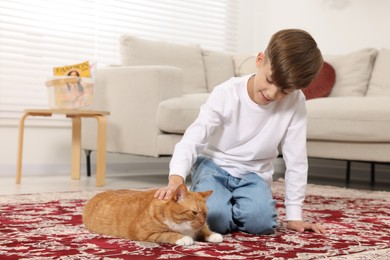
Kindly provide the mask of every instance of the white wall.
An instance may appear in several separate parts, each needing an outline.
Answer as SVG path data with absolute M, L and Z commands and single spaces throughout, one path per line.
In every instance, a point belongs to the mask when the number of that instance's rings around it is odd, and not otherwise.
M 26 171 L 32 171 L 36 172 L 40 171 L 46 172 L 45 168 L 49 169 L 52 165 L 61 165 L 61 167 L 68 165 L 71 159 L 71 132 L 69 128 L 43 128 L 26 126 L 25 130 L 24 147 L 24 167 Z M 6 175 L 15 174 L 16 168 L 18 141 L 18 126 L 0 127 L 0 175 L 8 174 Z M 25 124 L 28 125 L 28 117 Z
M 390 48 L 390 31 L 387 27 L 389 22 L 390 1 L 385 0 L 253 0 L 240 0 L 239 41 L 239 51 L 253 53 L 264 50 L 271 35 L 276 31 L 283 28 L 299 27 L 308 31 L 315 37 L 324 53 L 333 54 L 345 53 L 364 47 Z M 57 170 L 68 172 L 69 168 L 71 147 L 71 133 L 70 128 L 49 128 L 27 127 L 25 132 L 24 161 L 25 171 L 42 172 L 52 172 Z M 18 126 L 0 126 L 0 174 L 15 174 L 18 130 Z M 119 161 L 127 161 L 124 157 L 109 155 L 108 162 Z
M 386 0 L 374 0 L 370 1 L 366 0 L 259 0 L 254 2 L 255 6 L 253 10 L 256 14 L 251 14 L 254 18 L 253 28 L 254 34 L 254 48 L 251 52 L 257 52 L 265 49 L 269 39 L 273 33 L 281 29 L 288 28 L 300 28 L 306 30 L 311 33 L 318 43 L 320 48 L 324 54 L 341 54 L 367 47 L 386 48 L 390 48 L 390 32 L 389 28 L 390 16 L 390 1 Z
M 238 28 L 238 50 L 241 52 L 250 54 L 254 53 L 255 55 L 257 52 L 257 45 L 255 41 L 254 24 L 255 17 L 256 13 L 254 10 L 255 4 L 257 0 L 241 0 L 239 7 L 239 22 L 237 26 Z

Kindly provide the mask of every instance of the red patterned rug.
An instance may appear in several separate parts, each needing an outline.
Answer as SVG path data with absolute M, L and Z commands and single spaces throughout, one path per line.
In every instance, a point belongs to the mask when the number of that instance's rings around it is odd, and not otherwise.
M 186 259 L 203 258 L 236 259 L 317 259 L 325 258 L 342 259 L 390 259 L 390 192 L 374 192 L 313 185 L 309 185 L 304 210 L 306 219 L 310 221 L 320 221 L 328 230 L 328 234 L 324 236 L 309 232 L 301 233 L 286 230 L 282 220 L 285 214 L 283 204 L 283 181 L 276 181 L 273 188 L 279 213 L 280 227 L 274 235 L 258 236 L 238 232 L 224 236 L 224 241 L 219 244 L 197 242 L 191 246 L 179 246 L 131 241 L 93 234 L 83 228 L 81 215 L 84 202 L 98 192 L 81 192 L 49 193 L 26 195 L 0 196 L 0 259 L 156 259 L 165 259 L 169 258 Z

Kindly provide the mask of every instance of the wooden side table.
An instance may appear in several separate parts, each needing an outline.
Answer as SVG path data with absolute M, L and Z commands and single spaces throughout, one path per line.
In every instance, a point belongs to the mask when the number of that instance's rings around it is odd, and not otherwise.
M 105 183 L 106 159 L 106 135 L 107 121 L 105 116 L 109 115 L 111 113 L 107 111 L 80 110 L 50 109 L 27 109 L 21 118 L 19 124 L 19 145 L 18 149 L 17 160 L 16 183 L 21 184 L 22 165 L 23 145 L 24 129 L 25 119 L 29 116 L 40 116 L 44 117 L 51 116 L 54 114 L 61 114 L 72 119 L 72 151 L 71 174 L 71 178 L 75 180 L 80 180 L 81 148 L 81 118 L 85 117 L 87 118 L 97 118 L 98 128 L 97 153 L 96 172 L 96 186 L 103 186 Z

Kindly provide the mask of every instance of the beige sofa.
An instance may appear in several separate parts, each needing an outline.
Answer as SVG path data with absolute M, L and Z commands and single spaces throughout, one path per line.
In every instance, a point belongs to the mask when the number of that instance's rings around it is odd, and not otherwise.
M 185 130 L 197 116 L 200 106 L 206 101 L 208 94 L 215 86 L 231 77 L 244 75 L 255 72 L 255 55 L 233 54 L 206 50 L 197 45 L 184 45 L 147 40 L 125 35 L 120 38 L 121 65 L 99 69 L 97 73 L 94 108 L 109 111 L 107 135 L 107 151 L 112 152 L 156 157 L 164 155 L 171 155 L 175 145 L 181 138 Z M 308 122 L 308 132 L 307 141 L 309 157 L 336 159 L 351 161 L 390 162 L 390 82 L 387 74 L 390 70 L 390 50 L 379 50 L 368 48 L 341 55 L 324 55 L 326 61 L 332 65 L 336 72 L 336 81 L 329 96 L 307 100 Z M 96 150 L 96 139 L 93 122 L 85 122 L 83 129 L 83 149 L 88 151 Z

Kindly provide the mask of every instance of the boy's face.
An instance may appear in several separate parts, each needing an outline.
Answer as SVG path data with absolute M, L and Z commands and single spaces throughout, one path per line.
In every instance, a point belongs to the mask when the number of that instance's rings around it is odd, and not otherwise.
M 272 73 L 271 66 L 269 61 L 265 60 L 265 54 L 261 52 L 257 55 L 256 61 L 257 73 L 248 83 L 248 93 L 250 97 L 256 104 L 261 105 L 266 105 L 272 102 L 281 100 L 290 93 L 294 91 L 293 89 L 282 89 L 277 86 L 273 84 L 272 77 Z

